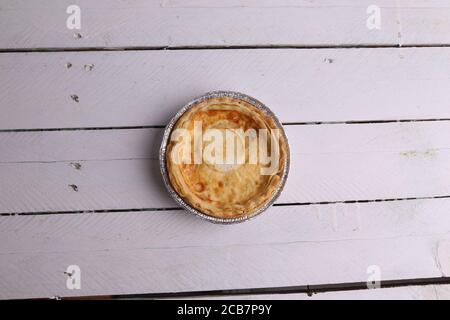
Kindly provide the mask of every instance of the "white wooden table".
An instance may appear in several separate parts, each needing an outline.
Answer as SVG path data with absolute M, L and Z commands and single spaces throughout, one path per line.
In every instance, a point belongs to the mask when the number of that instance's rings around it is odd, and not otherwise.
M 129 1 L 87 0 L 0 0 L 0 299 L 19 298 L 147 294 L 152 297 L 188 293 L 205 297 L 220 290 L 238 290 L 223 293 L 224 298 L 309 298 L 305 291 L 330 291 L 311 298 L 450 298 L 450 233 L 450 3 L 445 0 L 146 0 Z M 240 225 L 224 226 L 211 224 L 181 211 L 164 190 L 156 157 L 164 124 L 185 102 L 203 93 L 217 89 L 241 91 L 264 101 L 282 120 L 291 145 L 292 166 L 288 182 L 276 205 L 258 218 Z M 81 9 L 81 30 L 66 28 L 67 6 L 75 4 Z M 379 268 L 382 283 L 399 287 L 363 291 L 373 267 Z M 66 269 L 72 264 L 81 268 L 81 289 L 68 289 Z M 372 3 L 380 7 L 381 29 L 369 29 L 366 22 L 372 11 L 365 11 Z

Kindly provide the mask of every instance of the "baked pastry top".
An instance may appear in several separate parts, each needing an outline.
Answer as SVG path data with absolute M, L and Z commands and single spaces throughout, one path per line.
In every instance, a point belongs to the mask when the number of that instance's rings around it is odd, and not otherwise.
M 192 207 L 209 216 L 226 219 L 250 216 L 260 208 L 269 202 L 280 186 L 285 169 L 288 149 L 284 134 L 279 134 L 280 129 L 272 116 L 244 100 L 228 97 L 216 97 L 202 101 L 191 107 L 178 119 L 172 130 L 172 136 L 168 143 L 166 151 L 166 165 L 170 183 L 179 196 Z M 223 137 L 223 145 L 215 144 L 216 148 L 212 148 L 213 138 L 206 139 L 208 131 L 214 131 L 217 139 L 217 133 Z M 269 156 L 277 156 L 279 160 L 274 162 L 274 158 L 268 163 L 267 158 L 263 161 L 259 148 L 265 144 L 260 141 L 265 141 L 266 149 Z M 174 133 L 176 129 L 183 129 L 189 139 L 174 139 Z M 275 162 L 276 167 L 267 174 L 262 174 L 263 168 L 273 167 Z M 268 135 L 266 140 L 261 140 L 259 134 L 263 130 Z M 229 132 L 237 134 L 230 139 L 226 140 Z M 174 147 L 182 141 L 186 143 L 180 147 Z M 252 131 L 256 132 L 256 136 L 251 134 L 241 135 Z M 278 144 L 278 148 L 272 148 L 275 140 Z M 219 157 L 208 160 L 207 155 Z M 216 161 L 220 158 L 221 150 L 223 162 Z M 233 153 L 231 160 L 226 157 Z M 178 161 L 173 157 L 178 156 Z M 201 135 L 198 134 L 201 127 Z

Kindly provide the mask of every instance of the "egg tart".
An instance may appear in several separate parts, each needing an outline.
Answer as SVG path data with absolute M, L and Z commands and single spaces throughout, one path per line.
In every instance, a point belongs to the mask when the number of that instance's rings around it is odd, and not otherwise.
M 223 221 L 228 220 L 244 220 L 259 213 L 272 203 L 284 184 L 288 169 L 289 151 L 286 137 L 280 124 L 271 111 L 257 100 L 242 94 L 231 92 L 214 92 L 195 100 L 181 111 L 173 120 L 163 153 L 164 167 L 170 186 L 183 203 L 198 213 Z

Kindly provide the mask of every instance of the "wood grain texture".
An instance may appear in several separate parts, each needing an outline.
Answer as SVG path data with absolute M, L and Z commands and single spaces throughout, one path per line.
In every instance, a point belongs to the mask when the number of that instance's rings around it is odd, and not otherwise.
M 366 8 L 373 3 L 367 0 L 327 0 L 315 1 L 299 0 L 231 1 L 227 0 L 189 1 L 166 0 L 110 1 L 66 0 L 60 1 L 48 0 L 32 1 L 3 1 L 0 13 L 0 27 L 3 31 L 0 36 L 0 48 L 13 48 L 112 47 L 147 46 L 152 47 L 181 46 L 284 45 L 321 46 L 319 45 L 398 44 L 397 27 L 397 9 L 390 0 L 377 1 L 383 9 L 383 25 L 381 30 L 369 30 L 366 26 L 367 15 Z M 81 8 L 81 30 L 71 30 L 66 27 L 66 8 L 74 3 Z M 426 35 L 429 26 L 425 24 L 420 26 Z M 82 38 L 74 37 L 76 32 L 81 34 Z
M 449 30 L 450 26 L 450 5 L 448 1 L 444 0 L 423 1 L 419 0 L 396 0 L 399 10 L 397 11 L 398 31 L 399 45 L 418 45 L 422 44 L 437 45 L 446 45 L 450 44 L 450 33 L 444 30 Z
M 15 1 L 3 1 L 0 10 L 0 49 L 41 48 L 138 47 L 217 46 L 284 46 L 329 46 L 446 44 L 450 44 L 449 27 L 450 8 L 446 0 L 421 1 L 417 0 L 382 0 L 375 3 L 380 7 L 381 21 L 380 29 L 369 30 L 365 24 L 370 15 L 366 10 L 374 2 L 367 0 L 266 0 L 262 1 L 242 0 L 163 0 L 112 1 L 63 0 Z M 81 8 L 81 30 L 71 30 L 66 27 L 67 14 L 65 9 L 74 3 Z M 74 33 L 80 33 L 81 37 L 74 37 Z
M 0 144 L 6 147 L 0 156 L 0 212 L 7 213 L 46 211 L 65 211 L 175 207 L 175 202 L 170 199 L 162 183 L 157 156 L 162 129 L 132 129 L 128 130 L 92 130 L 37 132 L 0 132 Z M 388 199 L 443 196 L 450 195 L 450 156 L 448 136 L 450 128 L 447 121 L 437 122 L 425 122 L 347 125 L 285 126 L 291 149 L 291 170 L 286 187 L 277 203 L 301 203 L 333 201 Z
M 206 92 L 219 89 L 240 91 L 256 97 L 268 105 L 283 122 L 298 122 L 374 120 L 423 119 L 450 118 L 450 109 L 445 102 L 449 100 L 450 48 L 423 48 L 381 49 L 337 49 L 303 50 L 294 49 L 248 50 L 81 52 L 0 54 L 0 105 L 2 112 L 0 119 L 0 129 L 131 126 L 154 125 L 165 125 L 172 115 L 191 99 Z M 87 64 L 93 64 L 93 70 L 87 71 L 83 67 Z M 72 64 L 71 68 L 65 67 L 68 62 Z
M 449 276 L 450 270 L 445 263 L 450 257 L 450 225 L 447 216 L 450 200 L 435 199 L 396 202 L 273 208 L 259 218 L 232 227 L 208 223 L 182 211 L 28 216 L 13 216 L 0 218 L 0 281 L 2 298 L 89 295 L 169 292 L 248 288 L 367 281 L 367 268 L 371 265 L 379 265 L 383 280 Z M 66 277 L 63 272 L 72 264 L 80 265 L 82 272 L 82 290 L 68 290 L 65 285 Z

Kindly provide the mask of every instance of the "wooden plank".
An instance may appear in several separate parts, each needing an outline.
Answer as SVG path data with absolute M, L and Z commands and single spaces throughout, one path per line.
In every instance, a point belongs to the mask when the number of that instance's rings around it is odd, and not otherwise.
M 420 1 L 422 0 L 396 0 L 399 8 L 397 15 L 399 38 L 399 45 L 418 45 L 422 44 L 435 45 L 450 45 L 450 35 L 448 31 L 450 27 L 450 5 L 448 1 L 444 0 Z
M 74 161 L 103 160 L 150 159 L 158 159 L 159 150 L 164 128 L 139 128 L 137 129 L 90 130 L 68 130 L 28 132 L 0 132 L 0 144 L 2 148 L 0 155 L 0 163 Z M 427 122 L 349 124 L 295 125 L 285 125 L 284 129 L 289 139 L 290 150 L 292 154 L 364 153 L 403 152 L 405 156 L 414 156 L 414 151 L 436 151 L 447 148 L 449 144 L 447 136 L 450 129 L 450 121 L 431 121 Z
M 35 162 L 55 162 L 60 161 L 71 162 L 93 160 L 115 160 L 138 159 L 158 159 L 158 155 L 164 129 L 160 128 L 141 129 L 89 130 L 51 131 L 25 132 L 0 132 L 0 144 L 2 148 L 0 155 L 0 163 Z M 435 126 L 437 131 L 439 126 Z
M 441 45 L 450 43 L 449 28 L 450 7 L 445 0 L 422 1 L 418 0 L 383 0 L 375 2 L 367 0 L 266 0 L 262 1 L 242 0 L 141 0 L 124 5 L 120 0 L 110 1 L 66 0 L 62 1 L 44 0 L 29 2 L 8 0 L 2 2 L 0 13 L 0 49 L 42 48 L 137 47 L 221 46 L 284 46 L 336 46 L 375 45 Z M 67 28 L 66 21 L 69 16 L 66 12 L 68 5 L 78 5 L 81 10 L 81 30 Z M 368 29 L 367 21 L 372 12 L 368 8 L 375 3 L 380 9 L 380 29 Z M 80 33 L 81 38 L 73 35 Z
M 79 52 L 0 54 L 0 105 L 2 112 L 0 119 L 0 129 L 133 126 L 166 124 L 172 115 L 189 100 L 208 91 L 221 89 L 240 91 L 254 96 L 267 104 L 285 122 L 298 122 L 450 118 L 450 109 L 445 102 L 449 99 L 450 48 L 416 48 L 388 49 L 336 49 L 302 50 L 295 49 L 245 50 Z M 93 65 L 93 69 L 87 72 L 84 67 L 87 63 Z M 70 61 L 72 68 L 65 67 Z
M 282 207 L 272 207 L 268 212 L 254 220 L 233 226 L 214 225 L 180 211 L 107 213 L 63 215 L 10 216 L 0 218 L 0 274 L 7 275 L 0 277 L 0 297 L 4 298 L 148 293 L 250 288 L 367 281 L 368 277 L 367 268 L 372 265 L 379 266 L 382 280 L 449 276 L 450 270 L 446 261 L 450 261 L 450 221 L 447 217 L 450 199 L 434 199 L 359 204 Z M 67 290 L 65 271 L 68 266 L 76 264 L 81 268 L 81 290 Z
M 382 26 L 380 30 L 369 30 L 365 24 L 369 16 L 366 11 L 373 2 L 366 0 L 322 0 L 318 1 L 298 0 L 266 0 L 262 1 L 218 0 L 141 0 L 124 3 L 118 0 L 111 1 L 65 0 L 61 1 L 47 0 L 29 2 L 8 0 L 2 2 L 0 14 L 0 48 L 12 49 L 27 48 L 106 47 L 147 46 L 151 47 L 182 46 L 279 45 L 319 46 L 328 45 L 388 44 L 393 45 L 398 44 L 397 28 L 397 8 L 390 0 L 376 1 L 382 9 Z M 66 21 L 69 16 L 66 12 L 68 5 L 78 5 L 81 10 L 81 30 L 67 29 Z M 422 32 L 426 34 L 429 26 L 424 24 Z M 413 14 L 420 15 L 423 10 L 419 10 Z M 82 37 L 75 37 L 74 33 L 79 33 Z
M 165 190 L 160 174 L 157 155 L 161 133 L 161 129 L 131 129 L 127 130 L 94 130 L 38 132 L 4 132 L 0 134 L 0 142 L 6 151 L 0 154 L 0 213 L 47 211 L 64 211 L 176 207 Z M 450 127 L 446 121 L 438 122 L 424 122 L 345 125 L 285 126 L 291 147 L 291 170 L 286 187 L 278 201 L 284 203 L 382 199 L 443 196 L 450 195 L 450 152 L 448 138 Z
M 381 288 L 370 290 L 363 290 L 341 291 L 320 293 L 309 296 L 303 293 L 293 294 L 270 294 L 258 295 L 218 296 L 210 297 L 206 296 L 202 297 L 195 297 L 183 298 L 179 300 L 188 299 L 201 300 L 205 299 L 232 300 L 238 299 L 239 300 L 450 300 L 450 285 L 429 285 L 427 286 L 412 286 L 392 288 Z

